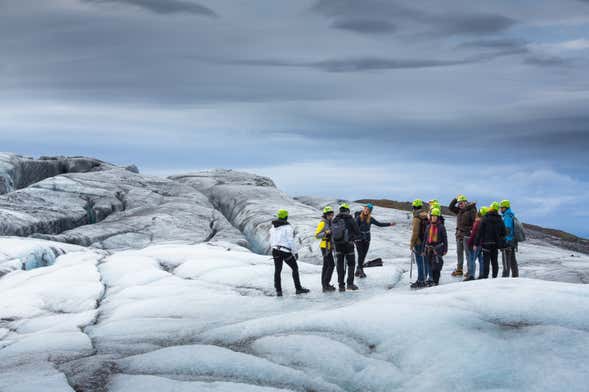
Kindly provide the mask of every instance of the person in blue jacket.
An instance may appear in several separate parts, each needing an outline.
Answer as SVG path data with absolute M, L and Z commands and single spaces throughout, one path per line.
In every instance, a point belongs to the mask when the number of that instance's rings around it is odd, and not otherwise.
M 369 249 L 371 237 L 370 229 L 372 224 L 381 227 L 395 226 L 395 223 L 381 223 L 371 216 L 374 207 L 371 203 L 367 203 L 362 210 L 355 213 L 355 219 L 360 231 L 360 238 L 355 241 L 356 247 L 358 254 L 358 262 L 355 276 L 361 278 L 365 278 L 366 276 L 363 269 L 364 263 Z
M 502 251 L 502 262 L 503 266 L 502 277 L 509 277 L 511 271 L 511 276 L 515 278 L 519 276 L 518 266 L 516 257 L 517 243 L 515 236 L 515 229 L 514 214 L 511 209 L 510 200 L 502 200 L 500 204 L 500 209 L 503 217 L 503 221 L 506 228 L 505 247 Z

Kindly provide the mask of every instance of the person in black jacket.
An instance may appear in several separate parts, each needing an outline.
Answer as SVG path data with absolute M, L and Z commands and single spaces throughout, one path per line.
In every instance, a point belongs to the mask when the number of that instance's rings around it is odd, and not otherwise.
M 474 250 L 475 254 L 479 248 L 482 248 L 484 259 L 484 273 L 478 279 L 487 279 L 489 274 L 489 267 L 492 266 L 492 277 L 496 278 L 498 274 L 498 251 L 504 247 L 506 233 L 506 229 L 502 219 L 498 212 L 499 206 L 499 202 L 493 202 L 489 208 L 489 210 L 482 220 L 474 242 L 475 246 Z
M 358 290 L 358 288 L 354 283 L 355 252 L 354 241 L 360 237 L 360 231 L 358 226 L 354 219 L 350 214 L 350 209 L 347 203 L 340 204 L 339 214 L 332 220 L 332 237 L 335 245 L 336 255 L 336 267 L 338 278 L 339 291 L 342 292 L 346 290 L 344 283 L 346 271 L 345 261 L 347 264 L 348 273 L 346 282 L 348 290 Z
M 441 271 L 443 267 L 443 256 L 447 255 L 448 246 L 447 233 L 443 221 L 440 219 L 441 215 L 441 209 L 435 208 L 430 211 L 430 221 L 425 230 L 424 254 L 432 272 L 433 282 L 428 285 L 438 285 L 439 283 Z
M 394 226 L 396 223 L 381 223 L 371 216 L 374 206 L 369 203 L 362 210 L 355 213 L 355 220 L 360 230 L 360 238 L 355 242 L 358 255 L 358 264 L 355 276 L 361 278 L 365 278 L 366 276 L 363 269 L 364 263 L 369 249 L 371 237 L 371 225 L 375 225 L 379 227 L 387 227 Z

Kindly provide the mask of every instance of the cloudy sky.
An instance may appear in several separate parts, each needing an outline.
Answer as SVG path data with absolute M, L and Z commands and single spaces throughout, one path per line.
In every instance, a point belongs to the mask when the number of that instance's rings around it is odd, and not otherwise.
M 509 197 L 522 220 L 589 236 L 589 44 L 589 0 L 448 1 L 401 0 L 0 0 L 0 150 L 35 156 L 45 154 L 90 155 L 118 163 L 137 163 L 145 173 L 164 174 L 219 167 L 251 170 L 272 176 L 279 185 L 293 195 L 308 194 L 346 198 L 381 197 L 401 200 L 438 198 L 447 202 L 459 192 L 482 203 Z

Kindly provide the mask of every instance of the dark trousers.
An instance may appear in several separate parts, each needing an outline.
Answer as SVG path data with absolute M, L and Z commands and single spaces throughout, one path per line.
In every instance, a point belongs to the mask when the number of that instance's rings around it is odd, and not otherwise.
M 490 265 L 492 268 L 492 277 L 495 278 L 497 277 L 499 268 L 498 263 L 498 249 L 496 245 L 492 246 L 486 246 L 483 248 L 484 260 L 484 274 L 481 276 L 484 278 L 488 278 L 490 270 Z
M 439 284 L 440 277 L 444 262 L 442 256 L 437 256 L 432 252 L 426 252 L 426 260 L 430 267 L 431 272 L 433 281 L 437 284 Z
M 330 286 L 331 280 L 335 266 L 335 262 L 332 250 L 324 248 L 322 248 L 323 262 L 321 278 L 322 287 L 324 288 Z
M 502 277 L 509 277 L 511 271 L 511 276 L 515 278 L 519 276 L 519 272 L 518 267 L 516 256 L 516 252 L 514 247 L 508 247 L 502 250 L 502 262 L 503 266 Z
M 350 285 L 354 283 L 355 254 L 354 244 L 350 242 L 348 243 L 336 244 L 336 256 L 337 264 L 336 264 L 338 279 L 338 283 L 340 287 L 344 286 L 344 283 L 346 271 L 346 263 L 347 265 L 347 284 Z
M 369 248 L 370 244 L 370 240 L 360 240 L 356 242 L 356 246 L 358 255 L 358 268 L 363 268 L 364 264 Z
M 292 276 L 296 290 L 302 288 L 300 281 L 298 266 L 295 256 L 291 253 L 289 253 L 273 249 L 272 251 L 272 255 L 274 259 L 275 270 L 274 275 L 274 284 L 276 291 L 282 291 L 281 280 L 281 273 L 284 262 L 292 269 Z

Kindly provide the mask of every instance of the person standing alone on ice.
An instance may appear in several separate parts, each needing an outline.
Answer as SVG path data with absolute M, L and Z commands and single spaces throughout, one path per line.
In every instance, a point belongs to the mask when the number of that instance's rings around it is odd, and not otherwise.
M 476 203 L 469 203 L 467 199 L 464 195 L 459 195 L 454 199 L 452 200 L 449 206 L 450 211 L 457 215 L 456 224 L 457 265 L 456 269 L 452 272 L 452 276 L 462 276 L 463 274 L 464 257 L 466 253 L 466 260 L 470 260 L 470 252 L 468 246 L 468 241 L 477 213 Z
M 489 207 L 488 211 L 482 219 L 474 242 L 475 246 L 474 251 L 482 250 L 484 257 L 484 274 L 478 279 L 488 279 L 490 266 L 492 266 L 492 277 L 496 278 L 498 274 L 498 250 L 504 247 L 504 243 L 506 231 L 502 218 L 498 215 L 499 203 L 494 201 Z
M 503 200 L 500 204 L 501 214 L 502 212 L 503 220 L 506 229 L 505 246 L 502 252 L 502 262 L 503 266 L 502 277 L 509 277 L 511 272 L 512 277 L 518 277 L 519 275 L 517 260 L 516 258 L 517 242 L 515 235 L 515 216 L 511 209 L 510 202 L 509 200 Z
M 387 227 L 394 226 L 396 223 L 381 223 L 371 216 L 374 207 L 372 204 L 368 203 L 362 210 L 355 213 L 355 219 L 360 231 L 360 238 L 355 242 L 358 254 L 358 264 L 355 276 L 361 278 L 365 278 L 366 276 L 363 269 L 364 263 L 369 249 L 371 238 L 371 225 L 375 225 L 379 227 Z
M 320 247 L 323 258 L 323 264 L 321 277 L 321 281 L 323 292 L 328 292 L 335 291 L 335 287 L 330 284 L 335 265 L 333 253 L 334 245 L 332 235 L 332 222 L 334 215 L 334 209 L 330 206 L 328 206 L 323 209 L 323 216 L 317 227 L 315 234 L 316 238 L 321 240 Z
M 342 292 L 346 290 L 345 282 L 348 290 L 358 290 L 358 288 L 354 283 L 355 252 L 354 241 L 360 237 L 360 231 L 356 222 L 350 214 L 350 206 L 346 203 L 341 203 L 339 210 L 339 214 L 332 220 L 332 236 L 334 241 L 336 253 L 336 265 L 338 280 L 339 291 Z M 347 280 L 345 280 L 346 268 L 347 263 Z
M 282 209 L 277 212 L 277 219 L 272 221 L 272 226 L 270 229 L 270 241 L 275 268 L 274 277 L 274 283 L 276 291 L 276 295 L 282 297 L 281 273 L 284 262 L 292 269 L 292 275 L 296 291 L 296 294 L 303 294 L 311 291 L 301 286 L 297 261 L 298 257 L 295 238 L 294 230 L 288 221 L 288 211 Z
M 433 285 L 438 285 L 439 283 L 441 271 L 443 267 L 443 256 L 445 256 L 448 248 L 447 233 L 444 224 L 440 219 L 441 215 L 441 209 L 435 208 L 430 211 L 430 221 L 425 230 L 425 238 L 424 255 L 430 267 L 433 278 Z
M 422 200 L 417 199 L 412 202 L 413 221 L 412 222 L 412 233 L 410 241 L 410 248 L 415 260 L 418 272 L 418 276 L 416 281 L 409 286 L 414 289 L 426 287 L 426 279 L 430 278 L 431 276 L 429 265 L 430 264 L 425 262 L 423 254 L 425 238 L 426 227 L 428 224 L 428 212 Z

